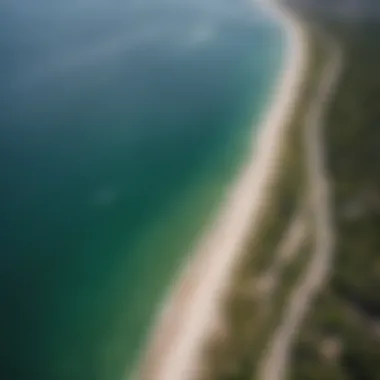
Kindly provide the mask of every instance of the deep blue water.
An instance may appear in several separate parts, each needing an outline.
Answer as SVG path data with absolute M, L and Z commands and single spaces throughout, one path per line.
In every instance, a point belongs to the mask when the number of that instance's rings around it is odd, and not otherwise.
M 161 300 L 180 264 L 212 214 L 242 160 L 252 129 L 252 120 L 259 120 L 282 63 L 284 36 L 279 26 L 255 9 L 250 0 L 176 0 L 67 0 L 63 2 L 56 0 L 3 0 L 0 5 L 0 210 L 0 378 L 8 380 L 119 379 L 131 369 Z

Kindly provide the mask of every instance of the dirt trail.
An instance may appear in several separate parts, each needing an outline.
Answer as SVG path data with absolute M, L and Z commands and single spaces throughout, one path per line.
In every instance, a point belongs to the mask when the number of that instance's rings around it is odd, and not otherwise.
M 333 40 L 328 37 L 324 36 L 330 59 L 324 69 L 313 100 L 307 113 L 305 121 L 305 140 L 307 156 L 308 181 L 315 226 L 315 245 L 313 255 L 300 280 L 292 291 L 280 325 L 275 331 L 270 343 L 259 368 L 258 376 L 259 380 L 281 380 L 286 378 L 289 357 L 296 332 L 303 320 L 310 304 L 320 290 L 326 279 L 330 270 L 334 247 L 335 234 L 332 219 L 332 210 L 329 181 L 325 169 L 325 153 L 322 129 L 324 121 L 326 108 L 334 93 L 341 71 L 343 59 L 343 53 Z

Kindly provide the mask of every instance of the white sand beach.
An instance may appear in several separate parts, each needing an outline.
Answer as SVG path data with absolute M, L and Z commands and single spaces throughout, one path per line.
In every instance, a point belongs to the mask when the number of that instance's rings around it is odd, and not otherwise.
M 292 14 L 271 1 L 257 1 L 283 23 L 287 32 L 288 44 L 286 61 L 270 106 L 260 127 L 258 139 L 252 142 L 252 154 L 243 166 L 236 182 L 232 186 L 216 220 L 200 242 L 175 284 L 171 293 L 166 300 L 152 332 L 150 341 L 137 370 L 136 379 L 147 380 L 193 380 L 201 366 L 201 356 L 202 348 L 217 322 L 221 297 L 228 288 L 235 263 L 239 262 L 248 238 L 253 236 L 260 222 L 260 215 L 269 205 L 268 191 L 281 168 L 279 162 L 288 125 L 301 93 L 300 89 L 305 77 L 308 58 L 306 38 L 299 24 Z

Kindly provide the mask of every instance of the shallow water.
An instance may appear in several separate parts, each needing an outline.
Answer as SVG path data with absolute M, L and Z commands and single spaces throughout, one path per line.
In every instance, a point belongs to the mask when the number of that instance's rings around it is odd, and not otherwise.
M 129 1 L 81 0 L 20 2 L 5 0 L 0 5 L 0 151 L 2 156 L 0 202 L 0 252 L 1 350 L 0 377 L 6 379 L 54 380 L 119 379 L 132 368 L 161 299 L 203 228 L 210 221 L 229 184 L 233 181 L 250 143 L 253 119 L 257 121 L 265 108 L 282 63 L 284 36 L 279 27 L 253 7 L 250 1 L 151 0 Z

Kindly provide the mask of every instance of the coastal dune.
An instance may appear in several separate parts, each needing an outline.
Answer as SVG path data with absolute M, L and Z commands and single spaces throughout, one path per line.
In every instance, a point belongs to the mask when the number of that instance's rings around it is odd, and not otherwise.
M 306 74 L 307 58 L 307 45 L 305 36 L 295 17 L 282 6 L 271 1 L 259 0 L 259 5 L 282 23 L 286 31 L 288 43 L 285 64 L 269 109 L 259 129 L 259 137 L 252 142 L 252 151 L 222 205 L 216 220 L 199 243 L 176 282 L 171 293 L 164 303 L 150 336 L 150 340 L 137 370 L 132 378 L 144 380 L 194 380 L 202 369 L 202 349 L 208 337 L 215 332 L 222 298 L 229 286 L 233 269 L 241 258 L 248 238 L 252 239 L 261 221 L 261 215 L 270 205 L 270 190 L 280 168 L 280 160 L 284 140 L 291 117 L 301 94 L 300 90 Z

